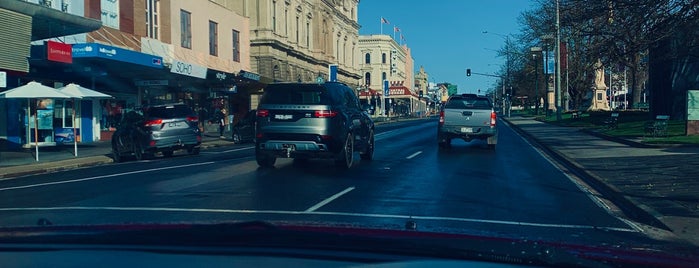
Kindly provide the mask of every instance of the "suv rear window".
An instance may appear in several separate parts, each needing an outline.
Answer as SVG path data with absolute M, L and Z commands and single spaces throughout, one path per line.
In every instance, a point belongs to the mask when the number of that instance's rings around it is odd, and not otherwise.
M 332 97 L 326 88 L 321 85 L 309 84 L 311 85 L 297 84 L 281 84 L 279 85 L 272 85 L 265 89 L 263 96 L 261 97 L 260 104 L 294 104 L 317 105 L 332 105 Z
M 469 97 L 452 97 L 445 105 L 445 109 L 467 109 L 471 108 L 478 109 L 487 109 L 491 108 L 490 102 L 487 98 Z
M 151 107 L 147 109 L 146 113 L 146 117 L 155 118 L 169 119 L 176 118 L 181 118 L 193 115 L 193 111 L 185 105 L 169 105 L 167 106 L 161 106 Z

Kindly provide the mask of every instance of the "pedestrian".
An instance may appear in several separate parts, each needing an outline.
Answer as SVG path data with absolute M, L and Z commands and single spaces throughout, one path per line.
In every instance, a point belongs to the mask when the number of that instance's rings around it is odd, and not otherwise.
M 219 124 L 219 128 L 220 138 L 223 139 L 225 138 L 224 134 L 225 126 L 225 109 L 221 109 L 217 115 L 217 119 Z

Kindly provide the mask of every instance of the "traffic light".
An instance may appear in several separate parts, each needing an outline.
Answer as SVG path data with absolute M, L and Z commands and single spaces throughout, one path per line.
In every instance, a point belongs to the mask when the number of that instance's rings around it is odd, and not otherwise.
M 469 76 L 471 76 L 471 69 L 467 69 L 466 71 L 466 75 Z

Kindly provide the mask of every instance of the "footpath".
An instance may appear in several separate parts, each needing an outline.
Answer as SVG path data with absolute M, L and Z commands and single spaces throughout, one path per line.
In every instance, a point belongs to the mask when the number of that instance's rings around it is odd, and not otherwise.
M 667 229 L 677 236 L 695 245 L 699 245 L 699 167 L 699 146 L 651 146 L 631 140 L 623 140 L 583 131 L 579 128 L 558 126 L 523 117 L 504 118 L 515 130 L 539 144 L 541 149 L 549 153 L 567 166 L 596 191 L 619 207 L 623 213 L 637 221 L 658 228 Z

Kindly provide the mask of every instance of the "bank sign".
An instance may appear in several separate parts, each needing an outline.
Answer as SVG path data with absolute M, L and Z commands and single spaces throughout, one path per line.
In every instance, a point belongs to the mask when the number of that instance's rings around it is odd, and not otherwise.
M 103 58 L 151 67 L 158 68 L 163 68 L 162 57 L 143 53 L 106 45 L 95 43 L 81 43 L 72 45 L 72 54 L 73 58 Z

